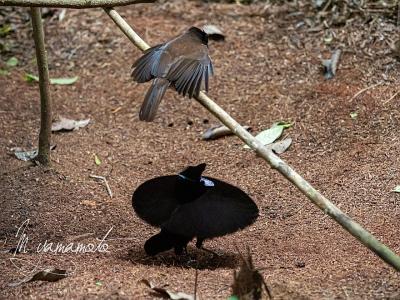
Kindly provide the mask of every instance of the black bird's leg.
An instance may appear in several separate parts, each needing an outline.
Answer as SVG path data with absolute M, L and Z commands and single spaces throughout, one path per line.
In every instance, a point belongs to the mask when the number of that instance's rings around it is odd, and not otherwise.
M 178 261 L 187 265 L 191 265 L 192 263 L 197 262 L 196 259 L 196 257 L 190 255 L 187 250 L 187 245 L 183 245 L 185 246 L 176 246 L 175 249 L 175 253 L 178 257 Z
M 200 238 L 197 237 L 196 242 L 196 247 L 199 249 L 209 253 L 213 254 L 213 256 L 221 257 L 221 255 L 211 250 L 204 247 L 203 245 L 204 239 Z

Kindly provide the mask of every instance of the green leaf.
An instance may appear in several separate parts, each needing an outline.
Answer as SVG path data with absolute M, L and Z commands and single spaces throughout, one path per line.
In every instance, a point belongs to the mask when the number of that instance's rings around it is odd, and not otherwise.
M 292 139 L 290 138 L 286 138 L 288 139 L 281 140 L 270 145 L 269 145 L 276 154 L 281 154 L 285 152 L 289 148 L 292 143 Z
M 275 126 L 283 126 L 284 128 L 285 129 L 289 128 L 293 126 L 293 123 L 288 122 L 284 121 L 281 121 L 274 123 L 272 127 Z
M 400 185 L 399 185 L 395 187 L 392 191 L 396 193 L 400 193 Z
M 12 30 L 12 28 L 10 24 L 5 24 L 1 26 L 0 27 L 0 36 L 5 36 L 11 32 Z
M 226 300 L 239 300 L 239 298 L 235 295 L 233 295 L 231 296 Z
M 95 153 L 94 155 L 94 159 L 95 163 L 97 166 L 101 165 L 101 161 L 97 155 Z
M 9 74 L 10 73 L 6 70 L 2 69 L 0 69 L 0 76 L 5 76 Z
M 287 128 L 291 127 L 293 124 L 285 122 L 277 122 L 272 125 L 272 127 L 257 134 L 255 138 L 260 141 L 263 145 L 267 145 L 272 143 L 282 135 L 284 129 Z M 246 149 L 250 149 L 250 148 L 247 144 L 243 147 Z
M 352 112 L 351 111 L 350 116 L 353 120 L 357 118 L 358 117 L 358 113 L 356 112 Z
M 61 85 L 69 85 L 74 83 L 80 78 L 77 76 L 69 78 L 50 78 L 50 84 Z M 35 81 L 37 82 L 39 81 L 39 77 L 35 76 L 36 75 L 28 74 L 29 73 L 25 74 L 25 79 L 27 82 L 31 82 Z
M 36 76 L 28 73 L 26 73 L 24 77 L 24 80 L 28 82 L 32 82 L 34 81 L 39 82 L 39 77 Z
M 50 81 L 51 84 L 60 85 L 70 85 L 76 82 L 79 78 L 78 76 L 74 76 L 76 77 L 66 78 L 51 78 Z
M 102 286 L 103 285 L 101 281 L 97 280 L 99 281 L 96 281 L 95 285 L 96 283 L 96 286 Z
M 11 58 L 7 60 L 6 65 L 9 67 L 13 67 L 17 66 L 19 62 L 17 58 L 15 57 L 11 57 Z

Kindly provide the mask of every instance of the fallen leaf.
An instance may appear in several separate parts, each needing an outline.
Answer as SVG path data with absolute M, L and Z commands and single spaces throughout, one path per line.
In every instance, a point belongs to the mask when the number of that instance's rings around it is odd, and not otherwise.
M 19 159 L 23 161 L 27 161 L 32 160 L 36 157 L 38 153 L 38 149 L 26 150 L 21 149 L 23 148 L 17 147 L 12 149 L 14 149 L 14 155 Z M 56 148 L 56 145 L 51 145 L 50 148 L 50 150 L 52 150 Z
M 0 36 L 4 37 L 5 36 L 9 34 L 12 30 L 12 26 L 9 24 L 5 24 L 0 26 Z
M 101 165 L 101 161 L 97 155 L 96 154 L 92 154 L 94 155 L 95 164 L 98 166 Z
M 293 126 L 293 123 L 288 122 L 284 121 L 278 121 L 280 122 L 276 122 L 272 125 L 275 126 L 282 126 L 285 128 L 283 129 L 289 128 Z
M 36 75 L 26 73 L 24 77 L 25 81 L 30 82 L 36 81 L 39 82 L 39 77 L 35 76 Z
M 19 61 L 18 60 L 16 57 L 12 57 L 6 61 L 6 65 L 9 67 L 13 67 L 17 66 Z
M 261 132 L 255 136 L 256 139 L 260 141 L 263 145 L 267 145 L 272 143 L 279 138 L 282 134 L 284 129 L 287 128 L 291 127 L 293 125 L 290 123 L 283 122 L 279 122 L 274 124 L 273 124 L 271 128 L 268 129 Z M 246 149 L 250 149 L 249 145 L 245 145 L 244 148 Z
M 174 293 L 168 290 L 163 288 L 157 287 L 152 283 L 146 279 L 143 279 L 139 282 L 144 284 L 157 293 L 157 295 L 161 298 L 165 298 L 175 300 L 194 300 L 194 296 L 181 292 Z
M 38 152 L 38 150 L 36 149 L 32 150 L 26 151 L 15 151 L 15 156 L 20 160 L 24 161 L 28 161 L 33 159 L 37 156 Z
M 324 67 L 324 75 L 325 79 L 332 79 L 336 74 L 337 69 L 341 53 L 341 49 L 340 51 L 339 49 L 334 51 L 330 59 L 323 60 L 322 63 Z
M 231 130 L 227 127 L 223 125 L 218 125 L 220 126 L 214 126 L 210 128 L 202 135 L 202 139 L 205 140 L 212 140 L 217 139 L 221 137 L 233 134 Z M 250 126 L 243 126 L 246 130 L 250 130 L 251 129 Z
M 65 17 L 67 9 L 63 8 L 65 9 L 62 9 L 58 17 L 58 21 L 61 22 Z
M 47 269 L 45 269 L 34 274 L 32 274 L 19 281 L 10 284 L 10 286 L 14 286 L 12 287 L 18 286 L 22 284 L 34 281 L 41 281 L 54 282 L 67 277 L 68 275 L 67 271 L 51 267 Z
M 358 117 L 358 113 L 356 112 L 352 112 L 351 111 L 350 116 L 353 120 L 357 118 Z
M 50 78 L 50 84 L 59 85 L 69 85 L 74 83 L 80 78 L 77 76 L 69 78 Z M 25 73 L 25 80 L 28 82 L 39 82 L 39 77 L 32 74 L 27 73 L 26 75 Z
M 96 201 L 92 200 L 83 200 L 79 203 L 82 205 L 88 206 L 91 207 L 96 207 L 97 203 L 96 205 Z
M 66 78 L 51 78 L 50 81 L 51 84 L 60 85 L 70 85 L 76 82 L 79 78 L 78 76 L 74 76 L 76 77 Z
M 69 131 L 78 129 L 84 127 L 88 125 L 90 121 L 90 119 L 78 120 L 74 120 L 66 118 L 60 116 L 59 121 L 53 123 L 52 126 L 51 130 L 54 131 Z
M 217 41 L 221 41 L 225 40 L 225 36 L 218 26 L 208 24 L 204 26 L 203 25 L 203 29 L 206 34 L 207 34 L 209 39 Z
M 95 285 L 96 283 L 96 286 L 102 286 L 103 285 L 101 281 L 96 281 Z
M 396 193 L 400 193 L 400 185 L 399 185 L 395 187 L 392 191 Z
M 277 154 L 281 154 L 287 151 L 287 150 L 290 146 L 292 143 L 292 139 L 290 138 L 288 138 L 281 141 L 279 141 L 270 145 L 272 150 Z

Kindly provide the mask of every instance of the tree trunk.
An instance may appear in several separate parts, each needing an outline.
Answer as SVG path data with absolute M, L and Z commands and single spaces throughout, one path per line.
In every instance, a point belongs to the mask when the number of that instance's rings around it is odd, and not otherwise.
M 48 69 L 47 54 L 45 49 L 43 25 L 41 17 L 41 12 L 40 8 L 31 7 L 31 16 L 36 52 L 36 58 L 38 67 L 39 81 L 41 114 L 40 121 L 39 148 L 38 155 L 36 159 L 37 161 L 46 166 L 50 165 L 50 150 L 52 113 L 51 110 L 52 104 L 49 89 L 49 76 Z

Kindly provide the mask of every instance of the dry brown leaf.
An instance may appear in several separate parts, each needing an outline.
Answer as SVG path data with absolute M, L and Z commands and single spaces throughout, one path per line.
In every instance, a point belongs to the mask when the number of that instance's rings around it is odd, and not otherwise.
M 194 296 L 181 292 L 174 293 L 164 288 L 158 287 L 156 287 L 153 283 L 146 279 L 143 279 L 139 282 L 144 284 L 147 286 L 159 296 L 159 297 L 164 298 L 175 300 L 194 300 Z
M 10 284 L 10 286 L 15 287 L 20 285 L 26 283 L 34 281 L 41 281 L 54 282 L 67 277 L 68 275 L 67 271 L 65 270 L 59 269 L 52 267 L 45 269 L 34 274 L 32 274 L 19 281 Z

